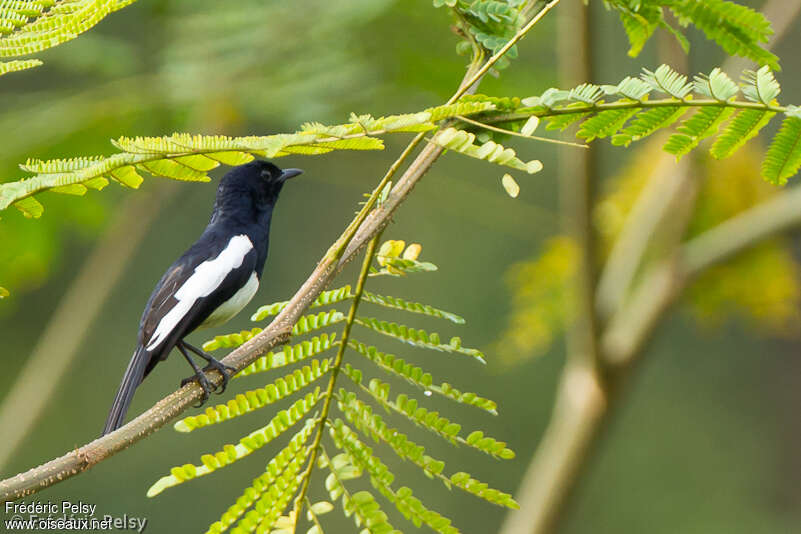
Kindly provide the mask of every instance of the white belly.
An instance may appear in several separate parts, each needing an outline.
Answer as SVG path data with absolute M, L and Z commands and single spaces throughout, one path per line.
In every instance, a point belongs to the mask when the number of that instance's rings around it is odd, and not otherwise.
M 245 285 L 230 298 L 218 307 L 198 328 L 203 328 L 221 325 L 226 322 L 240 312 L 250 301 L 258 290 L 259 282 L 257 275 L 253 272 Z

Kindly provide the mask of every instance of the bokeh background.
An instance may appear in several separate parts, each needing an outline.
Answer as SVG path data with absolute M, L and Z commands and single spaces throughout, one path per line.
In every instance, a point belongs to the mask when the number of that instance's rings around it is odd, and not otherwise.
M 17 165 L 29 157 L 47 158 L 110 153 L 108 138 L 181 132 L 238 135 L 291 131 L 304 121 L 345 122 L 349 112 L 383 114 L 415 111 L 445 101 L 463 75 L 465 59 L 456 55 L 448 13 L 425 2 L 370 0 L 241 1 L 234 6 L 209 0 L 189 2 L 141 1 L 115 14 L 78 39 L 39 55 L 45 66 L 3 77 L 0 89 L 0 181 L 21 178 Z M 770 329 L 747 313 L 717 316 L 712 305 L 707 320 L 680 305 L 658 330 L 569 505 L 559 533 L 801 533 L 801 402 L 799 342 L 793 328 Z M 406 429 L 434 455 L 500 489 L 514 493 L 547 422 L 565 349 L 558 337 L 543 350 L 518 351 L 497 342 L 509 323 L 513 294 L 505 275 L 515 263 L 535 258 L 559 231 L 558 153 L 550 144 L 512 143 L 524 159 L 539 158 L 546 165 L 543 173 L 519 178 L 522 194 L 513 200 L 502 191 L 499 168 L 448 154 L 435 165 L 397 215 L 384 237 L 423 243 L 422 259 L 438 264 L 438 272 L 375 282 L 375 291 L 421 300 L 465 316 L 467 326 L 440 330 L 488 351 L 488 366 L 398 346 L 395 352 L 430 369 L 438 378 L 498 401 L 501 415 L 495 417 L 448 404 L 432 404 L 454 419 L 509 443 L 519 456 L 504 462 L 442 444 L 413 429 Z M 0 281 L 13 295 L 0 303 L 0 402 L 16 381 L 63 298 L 103 239 L 134 240 L 140 225 L 148 224 L 132 256 L 119 267 L 120 275 L 80 343 L 75 360 L 53 390 L 43 414 L 0 470 L 5 478 L 96 438 L 134 345 L 139 316 L 156 279 L 206 225 L 216 184 L 181 184 L 152 177 L 136 192 L 115 186 L 81 198 L 44 194 L 45 215 L 32 221 L 9 209 L 0 222 Z M 167 428 L 75 478 L 40 493 L 38 499 L 97 503 L 98 513 L 149 518 L 148 532 L 196 532 L 213 522 L 270 457 L 268 449 L 220 472 L 147 500 L 145 490 L 174 465 L 189 462 L 248 431 L 268 413 L 186 436 Z M 259 305 L 290 297 L 403 146 L 404 138 L 390 138 L 385 152 L 283 158 L 280 164 L 307 170 L 286 188 L 275 216 L 265 282 L 247 312 L 213 332 L 195 333 L 193 340 L 252 327 L 247 316 Z M 480 89 L 487 94 L 529 96 L 558 85 L 555 17 L 548 17 L 522 44 L 519 58 L 497 79 L 487 78 Z M 422 500 L 470 533 L 497 532 L 505 511 L 446 489 L 396 461 L 391 452 L 382 456 Z M 615 15 L 594 4 L 596 83 L 611 83 L 659 63 L 659 49 L 653 41 L 639 58 L 628 58 L 625 37 Z M 189 370 L 181 359 L 173 356 L 139 388 L 130 414 L 141 412 L 175 388 Z M 801 101 L 801 73 L 792 67 L 801 32 L 790 30 L 775 50 L 786 68 L 779 76 L 787 104 Z M 690 72 L 707 71 L 723 61 L 722 51 L 691 29 Z M 611 179 L 636 158 L 636 151 L 602 147 L 603 174 Z M 353 532 L 353 524 L 338 512 L 325 516 L 333 532 Z M 385 503 L 396 528 L 417 531 Z M 247 387 L 262 387 L 261 377 L 249 379 Z M 342 284 L 353 281 L 352 269 L 341 276 Z M 88 280 L 104 274 L 102 261 Z M 80 299 L 68 318 L 81 314 Z M 318 478 L 314 495 L 323 498 Z M 753 292 L 764 283 L 752 278 Z

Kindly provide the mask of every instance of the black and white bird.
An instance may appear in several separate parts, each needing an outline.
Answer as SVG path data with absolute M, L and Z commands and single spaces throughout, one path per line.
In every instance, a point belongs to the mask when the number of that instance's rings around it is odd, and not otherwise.
M 216 369 L 225 377 L 221 388 L 226 386 L 232 369 L 185 341 L 185 336 L 199 328 L 221 325 L 241 311 L 257 291 L 268 252 L 270 224 L 275 204 L 285 181 L 302 173 L 299 169 L 281 169 L 269 162 L 257 160 L 232 169 L 224 176 L 219 184 L 210 222 L 198 240 L 174 263 L 169 267 L 156 286 L 147 303 L 140 322 L 137 346 L 124 375 L 103 430 L 104 435 L 121 426 L 136 388 L 160 360 L 165 360 L 174 347 L 180 351 L 195 371 L 195 375 L 181 382 L 197 380 L 204 391 L 203 403 L 214 388 L 188 353 L 192 352 L 209 362 L 205 370 Z

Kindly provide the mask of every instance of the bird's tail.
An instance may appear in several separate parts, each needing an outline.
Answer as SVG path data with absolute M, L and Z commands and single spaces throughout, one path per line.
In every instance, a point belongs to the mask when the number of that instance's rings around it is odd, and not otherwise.
M 149 354 L 143 346 L 139 346 L 134 353 L 126 370 L 119 388 L 110 410 L 102 435 L 107 434 L 122 426 L 125 416 L 136 389 L 143 379 L 147 365 L 150 359 Z

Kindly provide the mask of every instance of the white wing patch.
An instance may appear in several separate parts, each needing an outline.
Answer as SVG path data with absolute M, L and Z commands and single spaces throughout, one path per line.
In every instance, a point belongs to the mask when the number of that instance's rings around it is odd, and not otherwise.
M 246 284 L 241 288 L 230 298 L 218 307 L 198 328 L 203 328 L 217 326 L 223 324 L 236 315 L 248 304 L 258 290 L 259 285 L 259 281 L 255 271 L 251 275 Z
M 209 295 L 218 288 L 229 273 L 242 265 L 244 258 L 249 251 L 253 249 L 253 244 L 245 234 L 232 237 L 225 249 L 214 259 L 205 261 L 196 267 L 193 273 L 174 295 L 177 301 L 176 305 L 161 319 L 146 349 L 150 351 L 162 343 L 184 317 L 198 299 Z

